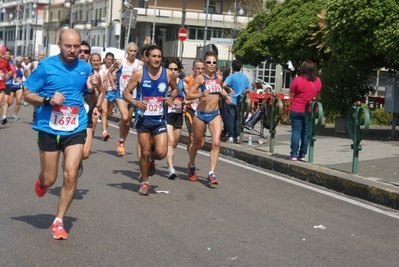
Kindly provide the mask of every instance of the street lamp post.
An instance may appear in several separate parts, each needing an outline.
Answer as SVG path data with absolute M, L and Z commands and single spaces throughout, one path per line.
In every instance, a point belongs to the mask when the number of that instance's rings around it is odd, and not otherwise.
M 32 15 L 36 16 L 35 17 L 34 35 L 33 46 L 33 56 L 35 59 L 36 53 L 36 40 L 37 26 L 38 14 L 36 13 L 37 11 L 37 4 L 35 3 L 33 3 L 32 8 L 33 8 Z
M 68 0 L 70 1 L 65 0 L 64 5 L 65 7 L 69 8 L 69 28 L 72 28 L 72 7 L 75 3 L 75 0 Z
M 156 18 L 156 14 L 157 0 L 155 0 L 154 7 L 154 11 L 153 26 L 152 36 L 151 43 L 154 44 L 155 42 L 155 34 Z
M 50 22 L 51 24 L 50 18 L 51 4 L 51 0 L 49 0 L 48 4 L 48 8 L 47 25 L 46 42 L 46 55 L 48 58 L 49 54 L 49 38 Z
M 207 0 L 206 9 L 205 27 L 204 30 L 204 40 L 203 49 L 205 49 L 207 37 L 207 28 L 208 18 L 209 4 L 209 0 Z M 204 50 L 203 53 L 204 55 Z
M 16 15 L 16 24 L 15 41 L 15 48 L 14 55 L 17 56 L 18 56 L 18 49 L 19 43 L 18 39 L 19 27 L 19 15 L 20 3 L 18 0 L 17 4 Z

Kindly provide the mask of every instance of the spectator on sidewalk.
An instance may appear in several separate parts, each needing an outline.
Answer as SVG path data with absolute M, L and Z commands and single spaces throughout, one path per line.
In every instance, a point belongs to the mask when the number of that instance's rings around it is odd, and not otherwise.
M 240 60 L 232 60 L 232 66 L 233 74 L 227 77 L 223 84 L 223 88 L 228 92 L 232 99 L 232 103 L 227 105 L 227 125 L 228 137 L 227 142 L 232 143 L 236 142 L 239 143 L 240 133 L 240 126 L 239 115 L 236 110 L 237 103 L 237 99 L 243 92 L 251 90 L 251 86 L 250 82 L 248 78 L 245 74 L 241 73 L 242 64 Z
M 226 99 L 222 97 L 221 102 L 220 109 L 222 118 L 223 126 L 222 132 L 221 135 L 221 140 L 226 142 L 228 134 L 227 123 L 227 108 Z M 223 84 L 226 79 L 230 74 L 230 69 L 229 69 L 226 67 L 221 67 L 217 69 L 216 73 L 219 78 L 220 79 L 222 84 Z
M 320 93 L 322 86 L 321 79 L 317 75 L 314 63 L 310 60 L 306 60 L 301 65 L 300 72 L 302 73 L 294 79 L 289 90 L 292 101 L 290 108 L 290 116 L 292 132 L 291 135 L 291 147 L 290 160 L 296 161 L 297 160 L 305 161 L 305 157 L 307 153 L 308 143 L 309 143 L 308 132 L 305 121 L 305 105 Z

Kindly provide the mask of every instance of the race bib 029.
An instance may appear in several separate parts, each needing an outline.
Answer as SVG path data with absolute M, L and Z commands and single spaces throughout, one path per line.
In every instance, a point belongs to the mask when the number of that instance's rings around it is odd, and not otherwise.
M 144 113 L 144 115 L 149 116 L 158 116 L 163 115 L 164 110 L 163 109 L 163 98 L 161 97 L 143 97 L 143 99 L 146 103 L 146 109 Z

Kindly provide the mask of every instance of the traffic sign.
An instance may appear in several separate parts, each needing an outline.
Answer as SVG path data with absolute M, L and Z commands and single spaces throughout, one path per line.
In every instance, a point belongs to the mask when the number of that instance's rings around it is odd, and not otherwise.
M 180 28 L 178 34 L 179 40 L 183 42 L 184 41 L 187 39 L 187 30 L 184 28 Z
M 223 45 L 232 45 L 230 46 L 234 45 L 234 39 L 228 38 L 217 38 L 211 37 L 211 40 L 210 40 L 212 44 Z

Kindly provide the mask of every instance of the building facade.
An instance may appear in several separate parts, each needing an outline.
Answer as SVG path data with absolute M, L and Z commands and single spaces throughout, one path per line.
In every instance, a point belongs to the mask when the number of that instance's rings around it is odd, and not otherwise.
M 180 57 L 186 70 L 190 71 L 193 60 L 203 55 L 204 51 L 213 50 L 218 54 L 218 66 L 230 66 L 230 62 L 234 58 L 231 52 L 233 43 L 238 31 L 245 28 L 259 8 L 255 5 L 245 4 L 236 0 L 215 1 L 205 0 L 184 0 L 180 1 L 160 0 L 44 0 L 22 0 L 16 1 L 4 0 L 0 2 L 1 7 L 0 20 L 0 41 L 17 55 L 28 55 L 34 58 L 38 51 L 44 51 L 47 55 L 51 54 L 49 47 L 55 44 L 62 29 L 73 28 L 79 31 L 83 39 L 89 42 L 92 47 L 102 47 L 104 52 L 109 47 L 124 49 L 128 42 L 136 42 L 140 48 L 143 44 L 154 43 L 162 47 L 165 57 Z M 254 83 L 257 77 L 267 82 L 278 90 L 287 88 L 287 68 L 278 65 L 263 63 L 256 68 L 247 67 L 245 71 Z M 188 31 L 184 42 L 179 41 L 179 32 L 182 27 Z

